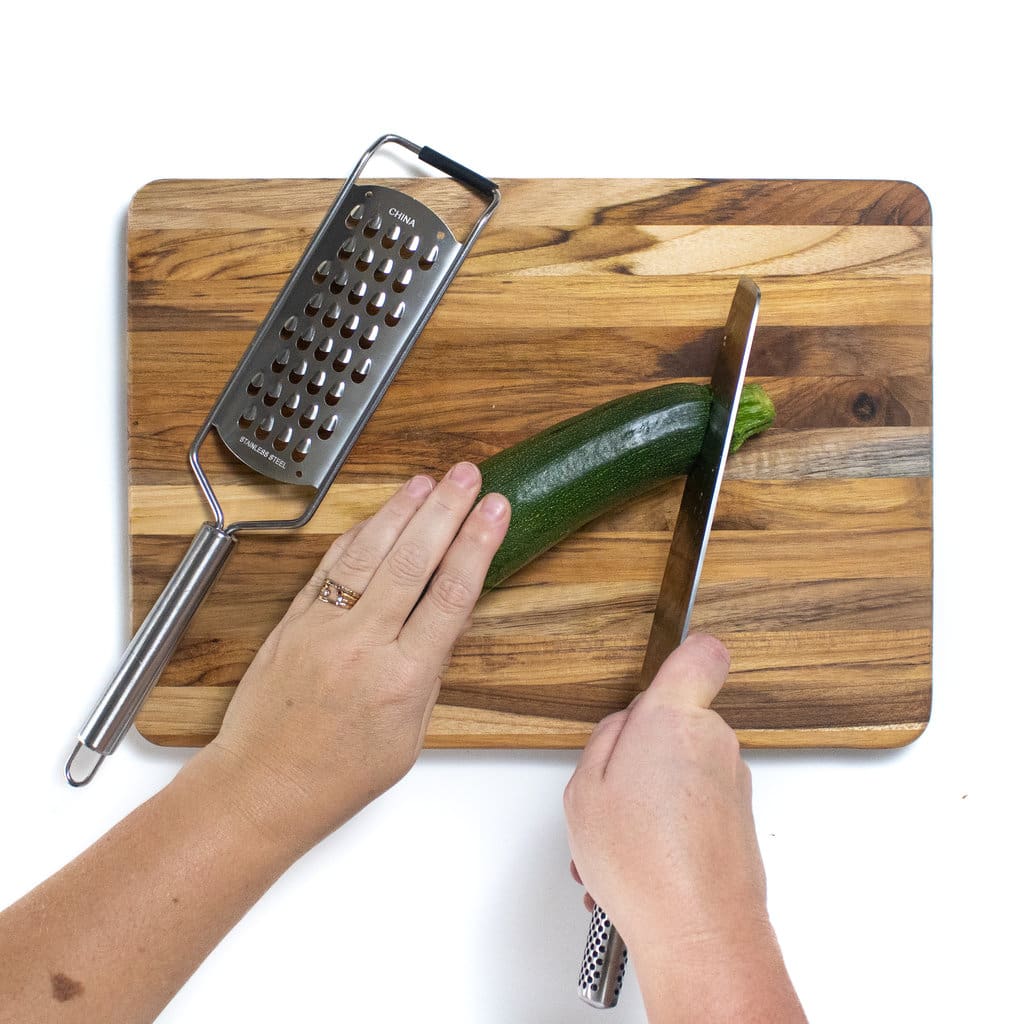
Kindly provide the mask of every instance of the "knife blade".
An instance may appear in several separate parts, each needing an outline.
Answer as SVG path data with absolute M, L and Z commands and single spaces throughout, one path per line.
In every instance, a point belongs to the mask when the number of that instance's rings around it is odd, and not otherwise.
M 640 689 L 647 687 L 670 652 L 682 643 L 688 633 L 699 580 L 710 536 L 711 528 L 731 443 L 760 303 L 760 291 L 752 280 L 743 277 L 737 287 L 710 381 L 711 400 L 709 422 L 701 449 L 686 479 L 640 676 Z
M 669 654 L 686 639 L 732 438 L 760 304 L 760 289 L 750 278 L 741 278 L 736 289 L 711 376 L 709 422 L 700 451 L 686 478 L 639 680 L 641 690 L 648 686 Z M 595 906 L 579 976 L 578 993 L 583 1001 L 599 1009 L 616 1006 L 627 961 L 627 950 L 611 920 L 600 906 Z

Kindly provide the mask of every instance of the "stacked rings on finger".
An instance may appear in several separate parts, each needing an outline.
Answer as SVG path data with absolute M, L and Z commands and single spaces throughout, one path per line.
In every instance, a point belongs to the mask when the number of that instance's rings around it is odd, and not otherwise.
M 349 608 L 353 607 L 362 594 L 344 586 L 329 578 L 325 581 L 318 594 L 318 600 L 341 608 Z

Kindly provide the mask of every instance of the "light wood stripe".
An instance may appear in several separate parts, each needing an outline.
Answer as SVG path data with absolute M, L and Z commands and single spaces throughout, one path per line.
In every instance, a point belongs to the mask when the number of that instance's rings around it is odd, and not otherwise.
M 815 478 L 792 481 L 738 479 L 731 470 L 722 486 L 715 522 L 715 533 L 731 529 L 769 530 L 820 529 L 826 516 L 829 530 L 930 528 L 930 480 L 912 477 L 858 478 Z M 131 536 L 146 535 L 184 536 L 194 532 L 209 514 L 196 485 L 133 486 L 129 488 L 130 530 Z M 345 480 L 344 486 L 331 489 L 312 521 L 294 536 L 333 537 L 375 513 L 405 478 L 386 481 Z M 624 532 L 672 530 L 683 483 L 679 480 L 606 514 L 578 535 L 584 538 L 589 531 L 603 531 L 609 540 Z M 268 514 L 267 499 L 250 485 L 234 484 L 218 489 L 218 496 L 234 520 L 251 519 Z M 282 507 L 275 502 L 270 511 Z
M 597 225 L 567 231 L 542 229 L 527 233 L 522 226 L 489 232 L 487 250 L 473 250 L 461 273 L 462 278 L 496 274 L 503 278 L 604 276 L 610 273 L 649 277 L 689 274 L 768 277 L 827 274 L 860 277 L 927 275 L 930 271 L 930 228 L 897 226 L 753 225 L 649 226 Z M 131 257 L 134 282 L 264 281 L 272 298 L 308 243 L 308 233 L 301 230 L 197 231 L 181 229 L 152 231 L 135 235 Z

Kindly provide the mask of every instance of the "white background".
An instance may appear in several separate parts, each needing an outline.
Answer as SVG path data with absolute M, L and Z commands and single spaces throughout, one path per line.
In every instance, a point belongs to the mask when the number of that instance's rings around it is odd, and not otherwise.
M 1022 858 L 1015 731 L 1021 721 L 1019 444 L 1021 163 L 1018 37 L 992 4 L 717 4 L 715 12 L 681 5 L 388 4 L 66 4 L 26 5 L 4 28 L 2 269 L 4 510 L 0 906 L 45 878 L 170 778 L 189 752 L 160 750 L 131 735 L 90 788 L 73 792 L 61 780 L 62 761 L 126 642 L 123 248 L 126 208 L 136 188 L 157 177 L 343 177 L 370 140 L 390 130 L 439 149 L 494 177 L 540 176 L 909 178 L 929 194 L 934 214 L 935 604 L 933 722 L 921 740 L 900 752 L 750 752 L 773 917 L 798 990 L 813 1021 L 1018 1021 Z M 572 752 L 428 752 L 400 785 L 297 865 L 227 938 L 160 1018 L 169 1024 L 226 1020 L 556 1022 L 595 1020 L 573 993 L 588 917 L 570 877 L 560 798 L 576 757 Z M 644 1020 L 632 975 L 613 1021 Z

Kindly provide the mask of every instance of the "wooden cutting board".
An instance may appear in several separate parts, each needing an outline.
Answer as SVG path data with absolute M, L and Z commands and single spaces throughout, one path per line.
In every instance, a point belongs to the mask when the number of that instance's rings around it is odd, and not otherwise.
M 692 625 L 720 636 L 732 650 L 734 668 L 716 706 L 749 746 L 896 746 L 916 738 L 928 722 L 931 694 L 931 258 L 929 201 L 913 184 L 888 181 L 757 181 L 559 179 L 502 181 L 503 202 L 360 439 L 316 518 L 298 534 L 246 535 L 138 718 L 139 731 L 158 744 L 199 745 L 212 738 L 244 668 L 334 536 L 370 514 L 415 471 L 440 475 L 458 459 L 479 460 L 557 421 L 632 390 L 678 380 L 706 381 L 737 277 L 752 275 L 764 294 L 748 377 L 765 385 L 778 407 L 777 426 L 730 459 Z M 341 184 L 330 180 L 165 180 L 146 185 L 133 199 L 128 217 L 128 427 L 131 609 L 138 625 L 208 513 L 185 462 L 191 439 Z M 457 645 L 429 731 L 428 746 L 577 747 L 598 719 L 632 699 L 682 487 L 678 480 L 600 518 L 480 600 L 472 628 Z M 292 515 L 307 492 L 265 483 L 208 441 L 203 457 L 230 520 Z M 390 184 L 408 190 L 464 228 L 478 210 L 457 186 L 428 179 Z

